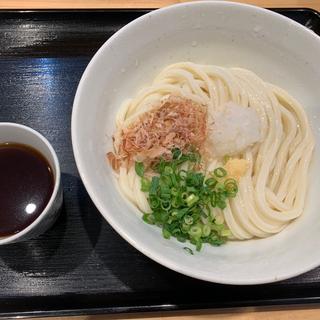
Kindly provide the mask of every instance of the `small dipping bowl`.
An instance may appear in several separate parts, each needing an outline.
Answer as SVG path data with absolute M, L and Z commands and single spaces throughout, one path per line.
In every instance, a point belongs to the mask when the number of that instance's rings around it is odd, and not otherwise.
M 45 207 L 35 220 L 20 231 L 11 235 L 0 237 L 0 245 L 24 241 L 38 236 L 50 228 L 56 220 L 60 212 L 63 200 L 63 196 L 60 173 L 60 168 L 57 156 L 53 148 L 46 138 L 36 131 L 26 126 L 14 123 L 2 122 L 0 125 L 0 144 L 20 144 L 34 149 L 37 151 L 46 159 L 52 170 L 53 178 L 53 190 L 48 202 Z

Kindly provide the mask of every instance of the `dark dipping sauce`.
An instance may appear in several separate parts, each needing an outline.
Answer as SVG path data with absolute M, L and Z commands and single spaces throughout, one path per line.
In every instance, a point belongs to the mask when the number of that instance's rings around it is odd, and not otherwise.
M 2 143 L 0 146 L 0 236 L 6 236 L 14 234 L 22 230 L 32 223 L 40 214 L 44 209 L 48 203 L 52 194 L 54 186 L 54 179 L 51 167 L 46 159 L 40 152 L 29 146 L 13 143 Z

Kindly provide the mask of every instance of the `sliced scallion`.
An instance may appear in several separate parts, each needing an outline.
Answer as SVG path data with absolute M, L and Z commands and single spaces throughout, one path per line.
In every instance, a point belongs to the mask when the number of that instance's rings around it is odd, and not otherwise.
M 227 171 L 223 168 L 221 167 L 219 167 L 214 170 L 214 175 L 219 178 L 225 177 L 227 175 Z
M 141 162 L 135 162 L 135 172 L 136 172 L 138 176 L 143 177 L 144 175 L 144 164 Z
M 196 170 L 198 164 L 201 160 L 200 155 L 196 152 L 183 153 L 178 148 L 172 149 L 172 160 L 165 160 L 162 158 L 150 168 L 156 173 L 150 180 L 144 176 L 146 170 L 141 162 L 135 162 L 135 168 L 137 173 L 141 178 L 141 191 L 148 193 L 148 202 L 151 209 L 151 213 L 145 213 L 142 218 L 146 223 L 153 224 L 162 228 L 162 233 L 165 238 L 175 237 L 180 242 L 190 241 L 196 248 L 199 251 L 204 243 L 209 243 L 216 246 L 224 243 L 232 232 L 225 227 L 223 216 L 218 215 L 215 219 L 213 212 L 214 208 L 219 208 L 223 210 L 227 205 L 228 199 L 235 197 L 238 191 L 238 185 L 236 180 L 227 177 L 227 171 L 221 167 L 216 168 L 207 179 L 203 173 Z
M 193 251 L 191 251 L 193 250 L 187 247 L 182 248 L 188 253 L 192 255 L 194 255 Z

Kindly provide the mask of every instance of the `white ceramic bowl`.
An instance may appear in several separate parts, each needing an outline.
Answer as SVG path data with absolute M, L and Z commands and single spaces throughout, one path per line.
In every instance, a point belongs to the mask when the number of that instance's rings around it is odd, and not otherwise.
M 320 265 L 320 221 L 319 217 L 320 197 L 316 194 L 320 188 L 319 167 L 320 71 L 319 65 L 320 49 L 320 39 L 313 32 L 290 20 L 273 12 L 252 6 L 233 3 L 208 1 L 181 4 L 154 11 L 130 23 L 115 34 L 101 47 L 87 67 L 80 82 L 75 98 L 72 119 L 72 139 L 75 158 L 81 177 L 90 196 L 104 217 L 122 237 L 147 256 L 165 266 L 189 276 L 213 282 L 232 284 L 254 284 L 271 282 L 296 276 Z M 136 209 L 121 196 L 115 186 L 110 167 L 106 162 L 105 153 L 112 148 L 111 137 L 115 127 L 114 119 L 122 100 L 134 95 L 140 87 L 149 84 L 154 77 L 165 65 L 184 60 L 217 65 L 249 68 L 265 80 L 285 88 L 305 106 L 316 138 L 316 146 L 311 171 L 310 187 L 304 214 L 281 233 L 266 239 L 237 242 L 230 242 L 220 247 L 205 246 L 202 251 L 192 256 L 181 249 L 185 245 L 173 240 L 164 240 L 158 228 L 143 223 Z
M 32 147 L 41 153 L 48 161 L 52 170 L 54 178 L 54 185 L 52 194 L 45 208 L 33 222 L 24 229 L 17 233 L 9 236 L 0 237 L 0 245 L 18 242 L 27 240 L 31 238 L 34 238 L 43 233 L 52 226 L 52 225 L 56 220 L 60 212 L 63 200 L 63 196 L 60 173 L 60 165 L 56 154 L 53 148 L 47 139 L 38 132 L 33 129 L 26 126 L 15 123 L 1 122 L 0 125 L 0 143 L 12 142 L 27 145 Z

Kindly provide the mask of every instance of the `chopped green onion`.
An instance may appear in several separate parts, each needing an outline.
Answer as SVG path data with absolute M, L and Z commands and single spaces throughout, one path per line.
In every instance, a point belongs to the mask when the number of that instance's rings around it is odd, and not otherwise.
M 187 233 L 189 232 L 191 226 L 184 223 L 183 223 L 181 227 L 182 232 Z
M 159 185 L 159 177 L 153 176 L 155 177 L 152 177 L 149 193 L 149 195 L 155 195 L 157 194 L 157 190 Z
M 200 240 L 199 239 L 196 243 L 196 250 L 199 251 L 201 250 L 202 246 L 202 241 Z
M 170 189 L 171 183 L 171 181 L 170 176 L 166 175 L 162 175 L 159 179 L 160 179 L 159 182 L 162 186 L 162 187 L 164 186 L 168 188 L 169 189 Z
M 192 225 L 193 223 L 193 218 L 190 216 L 188 215 L 184 217 L 184 223 L 187 225 Z
M 223 244 L 224 242 L 225 244 L 225 240 L 220 238 L 215 238 L 217 239 L 212 239 L 210 240 L 210 244 L 214 246 L 219 246 Z
M 184 200 L 186 200 L 188 196 L 188 193 L 187 192 L 183 192 L 181 195 L 181 198 Z
M 180 204 L 180 202 L 178 198 L 174 198 L 171 200 L 171 204 L 173 208 L 179 208 Z
M 189 241 L 199 251 L 204 243 L 208 243 L 215 246 L 223 244 L 231 234 L 224 223 L 223 215 L 219 215 L 215 219 L 211 212 L 215 208 L 219 208 L 223 210 L 227 205 L 228 199 L 235 197 L 238 191 L 238 185 L 236 180 L 230 178 L 222 179 L 227 176 L 227 172 L 224 168 L 218 167 L 211 173 L 211 177 L 206 178 L 202 172 L 196 171 L 196 164 L 201 162 L 200 154 L 196 152 L 182 153 L 180 149 L 176 148 L 172 150 L 172 160 L 168 161 L 162 158 L 150 168 L 155 171 L 156 175 L 152 177 L 151 181 L 144 176 L 144 167 L 142 163 L 136 161 L 135 166 L 136 171 L 141 177 L 141 190 L 148 194 L 148 202 L 151 209 L 151 213 L 145 213 L 142 218 L 146 223 L 153 224 L 161 228 L 163 237 L 167 239 L 174 237 L 181 242 Z
M 144 175 L 144 164 L 141 162 L 135 162 L 135 172 L 136 172 L 138 176 L 143 177 Z
M 166 211 L 170 210 L 171 207 L 171 203 L 169 202 L 162 201 L 161 204 L 161 208 Z
M 235 186 L 233 187 L 237 188 L 237 182 L 236 180 L 232 178 L 229 178 L 224 181 L 225 186 L 229 185 L 231 186 Z
M 169 239 L 171 235 L 171 234 L 167 229 L 163 228 L 162 231 L 163 236 L 165 239 Z
M 230 237 L 231 235 L 231 231 L 227 229 L 221 231 L 221 236 L 226 237 Z
M 227 174 L 226 170 L 224 168 L 220 167 L 216 168 L 214 171 L 214 175 L 219 178 L 225 177 Z
M 185 179 L 187 175 L 187 171 L 185 170 L 181 170 L 180 169 L 179 174 L 180 179 L 184 179 L 183 180 Z
M 167 221 L 167 222 L 169 225 L 172 224 L 172 223 L 174 220 L 172 216 L 170 216 Z
M 228 197 L 231 198 L 235 198 L 237 194 L 237 192 L 233 191 L 228 191 L 227 194 Z
M 172 157 L 174 160 L 179 159 L 181 158 L 182 154 L 181 150 L 178 148 L 176 148 L 172 150 Z
M 205 183 L 207 186 L 211 187 L 215 187 L 218 182 L 217 180 L 213 178 L 210 178 L 206 180 Z
M 201 227 L 197 226 L 192 226 L 189 231 L 190 236 L 194 238 L 198 238 L 201 236 L 202 230 L 201 232 Z
M 155 209 L 159 207 L 160 203 L 160 202 L 157 198 L 153 198 L 151 199 L 150 200 L 150 205 L 151 209 Z
M 228 194 L 230 194 L 230 195 L 230 197 L 234 197 L 235 196 L 231 196 L 232 195 L 236 195 L 237 191 L 238 193 L 238 188 L 236 180 L 234 179 L 228 178 L 230 179 L 227 179 L 224 183 L 225 188 Z
M 194 205 L 199 199 L 199 197 L 193 194 L 192 194 L 188 196 L 185 201 L 186 201 L 187 206 L 190 207 Z
M 180 228 L 177 228 L 173 229 L 172 233 L 175 235 L 180 235 L 181 233 L 181 232 Z
M 177 216 L 179 212 L 176 210 L 175 210 L 171 212 L 171 214 L 173 217 Z
M 182 248 L 188 253 L 192 255 L 194 255 L 193 251 L 191 251 L 193 250 L 187 247 Z
M 154 224 L 154 216 L 151 214 L 145 214 L 143 215 L 143 219 L 146 223 L 150 224 Z
M 151 182 L 146 178 L 142 177 L 141 180 L 141 191 L 145 192 L 149 192 L 151 184 Z
M 223 224 L 212 224 L 211 227 L 211 229 L 215 231 L 220 233 L 225 227 Z
M 157 219 L 164 224 L 166 223 L 170 216 L 170 215 L 171 214 L 166 211 L 160 211 L 160 219 Z
M 216 184 L 215 188 L 217 192 L 224 192 L 225 191 L 225 187 L 224 184 L 219 182 L 219 183 Z
M 189 210 L 189 208 L 183 208 L 182 210 L 181 208 L 178 212 L 177 216 L 180 220 L 183 216 L 184 218 L 184 216 Z
M 178 195 L 179 193 L 178 189 L 174 187 L 172 187 L 171 190 L 171 194 L 174 196 Z
M 216 192 L 213 192 L 210 199 L 211 205 L 212 207 L 216 207 L 217 203 L 216 201 L 217 195 L 216 197 Z
M 210 226 L 206 225 L 204 225 L 202 230 L 202 234 L 204 237 L 208 237 L 210 235 L 211 231 L 211 230 Z
M 179 235 L 178 234 L 177 239 L 179 242 L 186 242 L 187 238 L 183 236 Z
M 224 200 L 220 200 L 220 198 L 217 202 L 217 207 L 223 210 L 223 209 L 227 208 L 225 207 L 227 206 L 225 201 Z
M 173 174 L 174 171 L 173 170 L 170 166 L 165 166 L 164 169 L 164 174 L 169 174 L 167 175 L 172 174 Z
M 171 180 L 171 182 L 173 186 L 177 184 L 178 182 L 177 178 L 175 174 L 171 174 L 170 176 Z
M 197 193 L 197 188 L 188 186 L 186 189 L 187 192 L 190 193 Z

